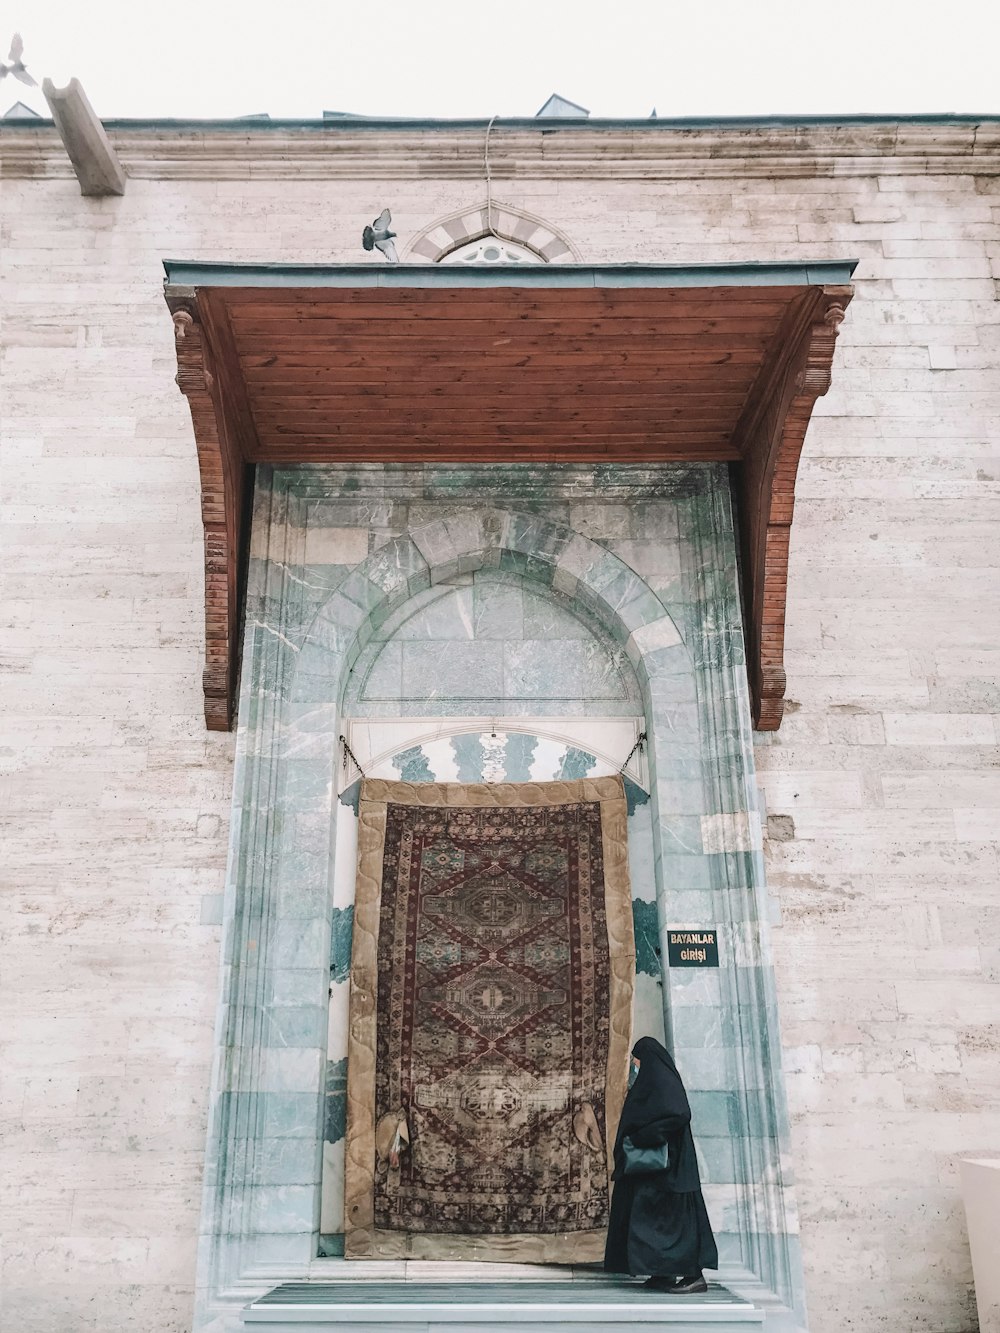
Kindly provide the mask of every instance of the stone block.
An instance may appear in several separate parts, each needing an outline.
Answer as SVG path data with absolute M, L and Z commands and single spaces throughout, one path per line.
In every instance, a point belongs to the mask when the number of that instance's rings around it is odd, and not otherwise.
M 634 651 L 643 654 L 673 647 L 681 643 L 681 636 L 673 620 L 667 615 L 638 627 L 631 633 L 628 643 L 630 654 Z
M 503 696 L 526 698 L 623 699 L 629 696 L 620 665 L 604 645 L 592 639 L 574 639 L 553 639 L 506 643 L 503 648 Z
M 489 642 L 466 643 L 403 643 L 402 648 L 402 687 L 405 696 L 419 699 L 454 698 L 498 699 L 504 695 L 503 659 Z
M 886 743 L 890 745 L 949 746 L 958 745 L 992 745 L 995 740 L 993 721 L 989 715 L 973 714 L 886 713 L 883 717 Z
M 311 521 L 306 530 L 305 547 L 305 560 L 307 564 L 316 565 L 354 566 L 365 560 L 368 554 L 369 536 L 367 528 L 351 528 L 316 526 Z

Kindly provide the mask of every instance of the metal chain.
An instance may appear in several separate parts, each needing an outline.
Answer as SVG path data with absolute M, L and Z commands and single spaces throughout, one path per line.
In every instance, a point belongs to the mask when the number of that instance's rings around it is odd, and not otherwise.
M 353 751 L 350 746 L 345 736 L 341 735 L 339 738 L 342 748 L 342 766 L 345 772 L 347 771 L 348 758 L 352 761 L 355 767 L 362 778 L 367 777 Z
M 619 771 L 623 776 L 627 767 L 634 754 L 638 751 L 643 752 L 647 738 L 647 733 L 643 730 L 639 735 L 636 741 L 621 767 Z

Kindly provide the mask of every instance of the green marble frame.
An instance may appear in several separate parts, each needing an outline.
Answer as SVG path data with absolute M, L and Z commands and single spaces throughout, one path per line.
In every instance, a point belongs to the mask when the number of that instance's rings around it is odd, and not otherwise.
M 242 1328 L 240 1309 L 275 1282 L 315 1276 L 337 1261 L 315 1259 L 319 1222 L 336 774 L 343 694 L 351 666 L 379 623 L 415 593 L 459 574 L 495 565 L 562 594 L 626 651 L 641 685 L 647 727 L 659 924 L 717 924 L 721 968 L 665 970 L 665 1026 L 691 1094 L 699 1135 L 732 1159 L 709 1174 L 706 1193 L 720 1237 L 726 1280 L 769 1306 L 769 1327 L 788 1331 L 806 1326 L 763 868 L 729 482 L 724 465 L 659 467 L 587 469 L 593 489 L 573 497 L 601 502 L 616 485 L 624 496 L 674 494 L 681 536 L 683 592 L 668 605 L 622 560 L 591 539 L 539 513 L 538 497 L 570 484 L 553 470 L 536 469 L 532 502 L 519 512 L 509 484 L 518 468 L 493 468 L 493 507 L 488 470 L 438 468 L 429 489 L 422 468 L 411 484 L 442 503 L 442 518 L 416 527 L 369 555 L 330 595 L 319 596 L 302 575 L 311 504 L 345 497 L 343 468 L 259 468 L 256 484 L 229 862 L 224 907 L 224 943 L 199 1251 L 195 1330 L 221 1333 Z M 383 496 L 381 468 L 369 467 L 351 477 L 351 498 Z

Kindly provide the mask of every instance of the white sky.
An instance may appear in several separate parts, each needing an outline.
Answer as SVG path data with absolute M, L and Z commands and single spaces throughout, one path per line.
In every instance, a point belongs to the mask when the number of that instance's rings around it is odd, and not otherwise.
M 923 111 L 1000 112 L 1000 0 L 611 0 L 286 0 L 278 4 L 255 0 L 14 0 L 0 6 L 0 24 L 24 35 L 26 64 L 39 80 L 47 74 L 59 86 L 75 74 L 103 118 L 236 116 L 266 111 L 273 116 L 318 117 L 324 108 L 376 115 L 450 116 L 533 115 L 553 90 L 589 108 L 594 116 L 665 116 Z M 0 87 L 0 114 L 18 98 L 47 115 L 42 95 L 6 77 Z

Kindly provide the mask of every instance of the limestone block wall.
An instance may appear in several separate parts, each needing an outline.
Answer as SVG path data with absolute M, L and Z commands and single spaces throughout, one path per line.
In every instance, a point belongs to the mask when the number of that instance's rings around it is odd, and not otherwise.
M 922 128 L 917 148 L 899 126 L 798 129 L 786 145 L 767 131 L 720 131 L 693 165 L 699 135 L 637 130 L 628 151 L 595 131 L 560 156 L 559 134 L 494 151 L 494 197 L 548 224 L 583 260 L 695 262 L 858 257 L 857 294 L 840 333 L 833 383 L 807 435 L 797 494 L 788 604 L 788 707 L 780 733 L 758 739 L 757 764 L 767 803 L 769 885 L 781 908 L 773 934 L 811 1329 L 971 1331 L 976 1328 L 956 1158 L 995 1151 L 1000 1134 L 997 724 L 1000 398 L 1000 205 L 995 126 Z M 481 147 L 415 138 L 407 153 L 381 152 L 373 134 L 347 151 L 278 150 L 268 131 L 242 131 L 217 149 L 197 135 L 114 132 L 130 178 L 122 199 L 82 199 L 51 129 L 4 129 L 0 138 L 0 268 L 2 379 L 4 765 L 2 1110 L 5 1319 L 31 1332 L 190 1327 L 233 743 L 203 730 L 201 713 L 202 597 L 197 475 L 190 423 L 175 385 L 171 328 L 160 294 L 160 258 L 361 261 L 359 227 L 387 202 L 406 242 L 482 202 Z

